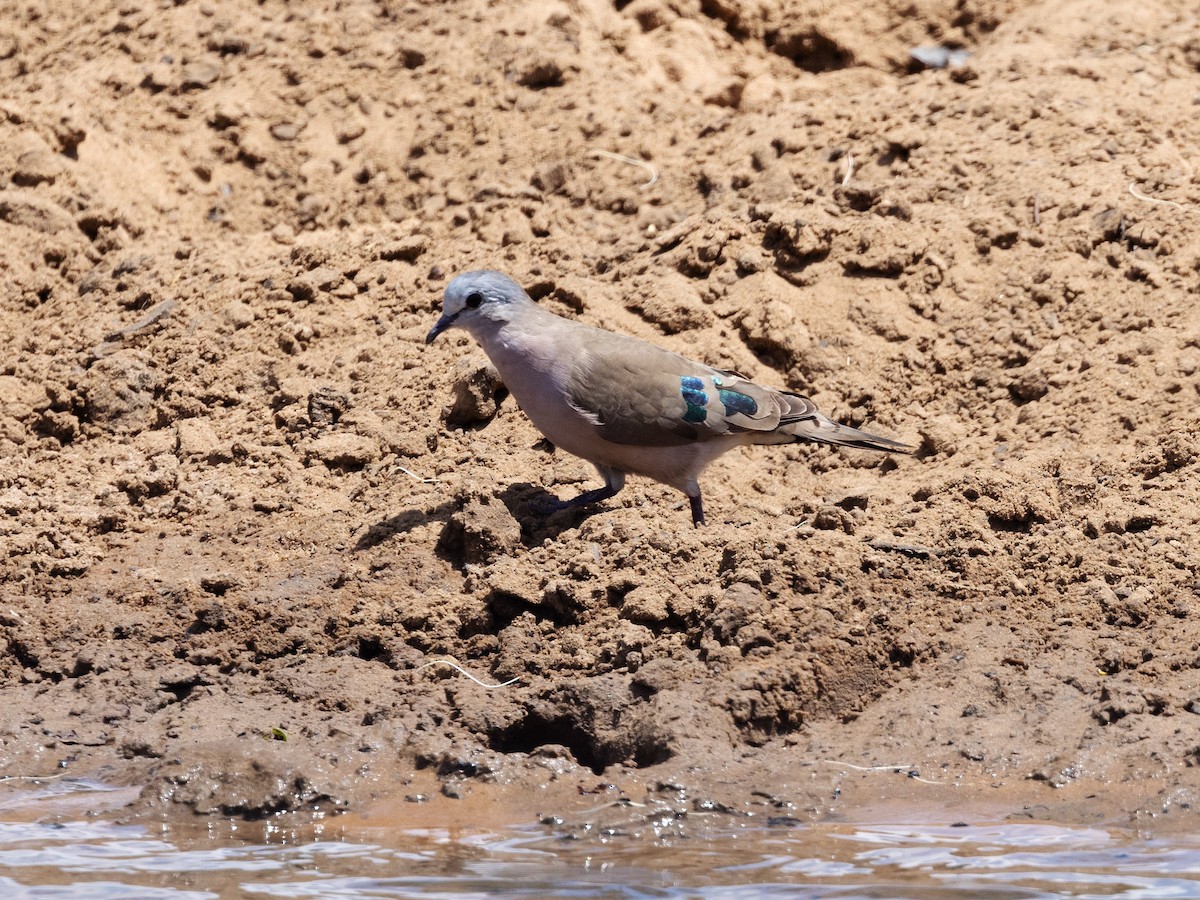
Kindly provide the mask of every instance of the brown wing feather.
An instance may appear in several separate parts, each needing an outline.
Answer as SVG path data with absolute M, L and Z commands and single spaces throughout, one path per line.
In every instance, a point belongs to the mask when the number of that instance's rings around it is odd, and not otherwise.
M 839 424 L 820 414 L 810 398 L 767 388 L 731 372 L 707 366 L 643 341 L 589 328 L 571 372 L 569 403 L 596 425 L 598 436 L 613 443 L 640 446 L 678 446 L 741 434 L 747 442 L 768 444 L 807 440 L 875 450 L 906 450 L 905 445 Z
M 590 329 L 571 373 L 570 403 L 596 423 L 598 435 L 613 443 L 648 446 L 677 446 L 737 433 L 773 430 L 779 424 L 781 408 L 777 394 L 735 374 L 699 363 L 643 341 Z M 721 390 L 749 397 L 750 403 L 737 404 L 743 411 L 730 408 L 721 400 Z M 685 390 L 691 379 L 700 380 L 699 389 L 691 393 Z

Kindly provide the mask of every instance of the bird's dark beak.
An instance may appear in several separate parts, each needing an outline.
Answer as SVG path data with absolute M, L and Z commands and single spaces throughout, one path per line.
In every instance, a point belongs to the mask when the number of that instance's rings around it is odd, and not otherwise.
M 443 332 L 454 325 L 457 318 L 457 314 L 444 314 L 439 319 L 427 335 L 425 339 L 426 345 L 430 344 Z

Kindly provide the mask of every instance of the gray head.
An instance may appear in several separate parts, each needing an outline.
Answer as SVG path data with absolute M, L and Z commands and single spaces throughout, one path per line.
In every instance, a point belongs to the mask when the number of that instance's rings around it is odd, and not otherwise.
M 524 290 L 509 276 L 493 270 L 477 270 L 463 273 L 451 280 L 444 292 L 441 317 L 426 336 L 426 344 L 431 343 L 442 332 L 452 327 L 461 327 L 472 333 L 489 326 L 493 328 L 508 320 L 520 305 L 532 302 Z

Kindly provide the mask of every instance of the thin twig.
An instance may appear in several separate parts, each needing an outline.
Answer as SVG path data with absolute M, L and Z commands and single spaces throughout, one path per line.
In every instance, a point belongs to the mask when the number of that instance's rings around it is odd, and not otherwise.
M 820 761 L 824 764 L 848 768 L 860 771 L 893 771 L 910 770 L 914 767 L 910 764 L 889 765 L 861 766 L 836 760 L 827 759 Z
M 513 684 L 519 681 L 519 676 L 497 684 L 489 684 L 481 680 L 451 660 L 443 659 L 438 659 L 419 666 L 412 670 L 414 672 L 420 671 L 426 668 L 437 665 L 445 665 L 450 667 L 477 684 L 486 689 L 493 689 L 505 687 Z
M 6 775 L 0 776 L 0 782 L 16 780 L 27 781 L 47 781 L 61 778 L 69 773 L 64 772 L 47 775 Z
M 397 469 L 411 478 L 422 484 L 438 483 L 438 479 L 431 477 L 421 476 L 409 469 L 399 464 L 393 463 L 393 468 Z
M 143 318 L 132 324 L 119 329 L 108 334 L 103 342 L 93 347 L 91 352 L 95 358 L 100 359 L 114 353 L 124 339 L 132 336 L 145 329 L 150 327 L 174 312 L 178 305 L 177 301 L 173 299 L 168 299 L 154 306 Z
M 1185 205 L 1175 201 L 1151 197 L 1142 193 L 1136 188 L 1136 181 L 1129 184 L 1128 191 L 1133 197 L 1146 202 L 1171 206 L 1183 210 L 1188 209 Z
M 645 189 L 657 182 L 659 176 L 657 169 L 649 163 L 639 159 L 599 149 L 589 150 L 589 157 L 601 157 L 637 166 L 647 171 L 650 175 L 650 179 L 639 186 Z
M 172 313 L 178 305 L 177 300 L 169 299 L 159 303 L 152 308 L 139 320 L 115 331 L 106 336 L 106 341 L 115 341 L 130 336 L 151 326 Z

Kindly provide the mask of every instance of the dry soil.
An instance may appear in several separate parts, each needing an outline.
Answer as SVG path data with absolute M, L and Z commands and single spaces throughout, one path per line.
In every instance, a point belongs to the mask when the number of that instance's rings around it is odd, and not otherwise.
M 683 813 L 831 816 L 868 803 L 1002 802 L 1002 814 L 1191 822 L 1200 778 L 1198 389 L 1200 385 L 1200 26 L 1194 2 L 1149 0 L 654 0 L 178 2 L 0 2 L 0 776 L 67 774 L 144 787 L 133 811 L 244 814 L 357 808 L 500 795 L 516 816 L 551 811 L 568 797 L 655 800 Z M 587 463 L 548 450 L 461 331 L 425 347 L 447 279 L 478 266 L 506 270 L 548 307 L 813 397 L 828 415 L 917 445 L 910 458 L 802 446 L 735 450 L 704 479 L 709 527 L 694 530 L 681 495 L 641 479 L 595 510 L 538 516 L 535 501 L 599 485 Z M 956 67 L 925 68 L 909 51 L 934 46 L 970 51 Z

